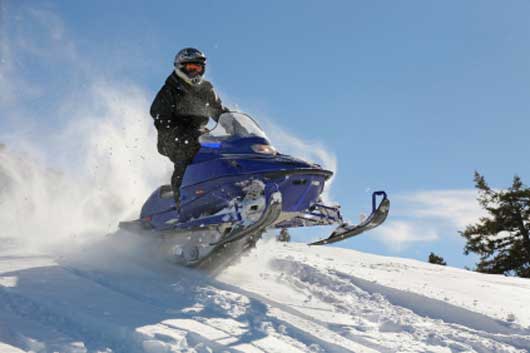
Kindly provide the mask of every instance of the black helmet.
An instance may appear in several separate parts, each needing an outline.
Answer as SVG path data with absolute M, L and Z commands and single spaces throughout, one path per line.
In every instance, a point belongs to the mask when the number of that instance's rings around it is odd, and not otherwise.
M 206 57 L 200 50 L 193 48 L 184 48 L 177 53 L 174 60 L 175 72 L 178 76 L 190 84 L 193 85 L 199 84 L 202 80 L 205 70 L 206 61 Z

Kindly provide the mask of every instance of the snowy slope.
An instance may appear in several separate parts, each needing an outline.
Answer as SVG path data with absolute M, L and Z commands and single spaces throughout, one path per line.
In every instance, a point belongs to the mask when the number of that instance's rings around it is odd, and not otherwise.
M 176 267 L 165 258 L 155 241 L 133 239 L 130 235 L 118 234 L 79 248 L 51 256 L 35 253 L 3 241 L 0 250 L 0 352 L 283 352 L 526 352 L 530 350 L 530 311 L 527 304 L 530 293 L 530 280 L 485 275 L 408 260 L 370 255 L 350 250 L 263 241 L 250 255 L 215 278 L 197 271 Z

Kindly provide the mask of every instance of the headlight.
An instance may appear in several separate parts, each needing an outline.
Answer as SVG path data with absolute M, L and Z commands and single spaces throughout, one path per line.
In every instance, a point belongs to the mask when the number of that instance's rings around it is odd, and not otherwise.
M 271 155 L 275 155 L 277 152 L 275 148 L 273 146 L 264 144 L 255 144 L 251 146 L 252 150 L 257 153 Z

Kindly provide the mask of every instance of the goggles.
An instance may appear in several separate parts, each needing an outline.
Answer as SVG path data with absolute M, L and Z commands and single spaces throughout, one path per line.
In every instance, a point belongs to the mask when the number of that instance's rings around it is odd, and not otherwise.
M 203 74 L 205 70 L 205 66 L 203 64 L 197 63 L 184 63 L 183 65 L 183 69 L 188 75 L 193 76 L 201 75 Z

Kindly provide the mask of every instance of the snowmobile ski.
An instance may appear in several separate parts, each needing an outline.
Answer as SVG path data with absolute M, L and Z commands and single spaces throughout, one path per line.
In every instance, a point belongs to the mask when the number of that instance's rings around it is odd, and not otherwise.
M 333 233 L 327 238 L 308 244 L 311 245 L 324 245 L 337 242 L 362 234 L 362 233 L 375 228 L 382 224 L 386 219 L 388 215 L 390 206 L 390 201 L 384 191 L 373 192 L 372 199 L 372 212 L 362 223 L 355 225 L 351 225 L 347 223 L 344 223 L 337 227 Z M 376 208 L 376 196 L 383 196 L 383 198 Z

